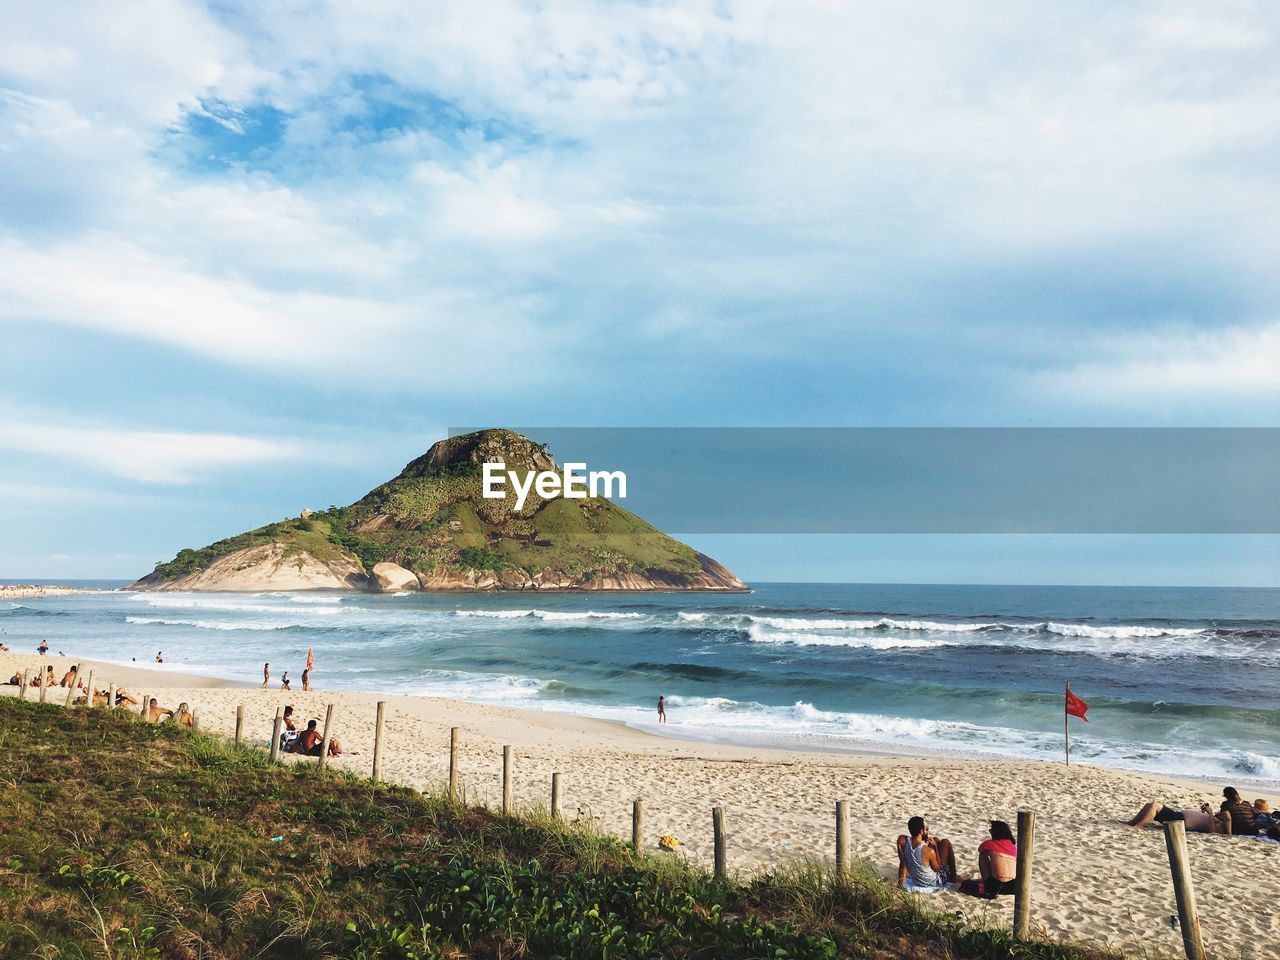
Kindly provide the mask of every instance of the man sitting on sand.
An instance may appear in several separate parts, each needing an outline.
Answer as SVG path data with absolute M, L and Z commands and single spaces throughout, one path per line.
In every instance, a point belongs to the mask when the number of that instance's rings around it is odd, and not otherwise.
M 934 893 L 951 888 L 951 881 L 957 874 L 954 852 L 949 840 L 930 837 L 924 817 L 914 816 L 908 822 L 907 826 L 910 836 L 900 835 L 897 839 L 897 849 L 899 862 L 898 886 L 911 892 Z
M 118 708 L 123 704 L 127 704 L 135 706 L 140 704 L 140 701 L 122 688 L 116 691 L 116 699 L 115 704 Z
M 77 678 L 76 675 L 76 667 L 69 668 L 60 681 L 59 686 L 64 688 L 69 687 L 74 685 Z
M 1168 806 L 1160 802 L 1154 801 L 1145 804 L 1134 818 L 1127 822 L 1128 825 L 1139 828 L 1145 827 L 1154 822 L 1162 824 L 1172 821 L 1184 821 L 1186 831 L 1213 834 L 1229 834 L 1230 830 L 1228 819 L 1214 815 L 1207 804 L 1202 804 L 1199 810 L 1184 809 L 1180 810 Z
M 194 717 L 189 708 L 187 702 L 181 702 L 176 711 L 171 714 L 171 719 L 176 724 L 190 728 L 194 728 Z
M 319 757 L 323 741 L 323 737 L 317 729 L 317 720 L 313 719 L 308 722 L 307 728 L 300 737 L 297 752 L 310 756 Z M 345 752 L 337 738 L 330 738 L 328 756 L 340 756 Z
M 155 724 L 168 717 L 173 717 L 174 711 L 158 706 L 157 699 L 153 697 L 149 699 L 147 714 L 148 721 Z

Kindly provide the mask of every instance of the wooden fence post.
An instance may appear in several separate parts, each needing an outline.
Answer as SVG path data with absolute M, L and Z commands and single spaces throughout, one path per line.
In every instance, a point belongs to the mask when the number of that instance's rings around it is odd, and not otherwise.
M 140 711 L 141 716 L 145 718 L 149 718 L 149 696 L 144 694 L 142 698 L 142 704 Z
M 1168 821 L 1164 825 L 1166 843 L 1185 954 L 1188 960 L 1206 960 L 1198 915 L 1195 893 L 1190 873 L 1185 834 L 1185 824 L 1181 821 Z
M 240 703 L 237 707 L 236 714 L 234 738 L 234 744 L 237 746 L 241 745 L 244 715 L 244 705 Z
M 724 818 L 723 807 L 716 805 L 712 811 L 714 851 L 714 876 L 721 881 L 727 879 L 727 861 L 726 838 L 724 827 Z
M 1034 811 L 1018 811 L 1017 830 L 1017 851 L 1013 934 L 1016 939 L 1025 940 L 1030 938 L 1032 873 L 1035 817 Z
M 29 682 L 29 676 L 30 672 L 29 669 L 24 669 L 20 686 L 20 699 L 24 700 Z
M 632 844 L 635 851 L 640 852 L 643 846 L 643 827 L 644 811 L 642 798 L 633 800 L 632 821 Z
M 448 786 L 450 799 L 456 801 L 458 797 L 458 763 L 459 727 L 452 727 L 450 733 L 449 773 Z
M 86 707 L 91 709 L 95 704 L 94 671 L 92 668 L 89 673 Z
M 502 755 L 503 759 L 502 778 L 502 812 L 505 817 L 513 813 L 512 794 L 513 790 L 512 777 L 512 748 L 508 745 L 504 745 Z
M 80 663 L 74 669 L 74 676 L 70 683 L 65 705 L 66 708 L 70 708 L 73 704 L 76 689 L 80 679 L 81 674 Z
M 561 816 L 560 805 L 560 773 L 553 771 L 551 783 L 551 804 L 550 811 L 553 819 L 559 820 Z
M 114 684 L 109 684 L 108 691 L 107 702 L 106 706 L 108 710 L 114 709 L 115 693 L 116 688 Z
M 191 726 L 192 732 L 199 732 L 199 715 L 197 710 L 192 710 L 192 724 Z
M 381 757 L 385 710 L 385 701 L 379 701 L 376 706 L 375 737 L 372 765 L 372 773 L 371 777 L 374 782 L 378 782 L 380 775 Z
M 327 705 L 326 714 L 320 753 L 318 760 L 318 768 L 322 770 L 326 768 L 327 764 L 334 704 Z
M 835 867 L 837 875 L 842 877 L 850 871 L 849 853 L 850 833 L 847 812 L 847 801 L 841 800 L 836 802 L 835 809 L 835 825 L 836 829 L 835 848 Z
M 41 682 L 39 698 L 39 702 L 44 703 L 47 701 L 48 673 L 47 669 L 41 679 Z
M 278 706 L 275 718 L 269 756 L 270 761 L 274 763 L 278 761 L 280 748 L 280 740 L 283 724 L 283 708 Z

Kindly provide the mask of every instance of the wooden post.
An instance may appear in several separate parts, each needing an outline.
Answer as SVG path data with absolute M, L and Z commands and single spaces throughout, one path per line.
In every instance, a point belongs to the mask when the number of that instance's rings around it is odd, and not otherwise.
M 502 812 L 504 816 L 509 816 L 513 812 L 512 797 L 513 786 L 512 781 L 512 748 L 508 745 L 504 745 L 502 755 L 503 759 L 502 778 Z
M 385 701 L 379 701 L 376 708 L 375 737 L 372 765 L 372 781 L 377 782 L 380 775 L 380 770 L 385 708 Z
M 1016 939 L 1025 940 L 1030 938 L 1032 873 L 1035 816 L 1034 811 L 1018 811 L 1017 830 L 1017 851 L 1013 934 Z
M 149 704 L 149 696 L 144 694 L 142 698 L 142 704 L 140 709 L 140 713 L 143 718 L 148 718 L 149 716 L 148 710 Z
M 280 740 L 283 724 L 283 708 L 278 706 L 274 722 L 273 733 L 270 748 L 270 761 L 274 763 L 278 761 L 280 748 Z
M 194 710 L 192 712 L 192 724 L 191 728 L 193 732 L 199 732 L 199 718 L 198 711 Z
M 639 799 L 633 800 L 632 823 L 632 845 L 636 852 L 640 852 L 643 846 L 643 815 L 644 811 L 643 800 Z
M 29 682 L 29 676 L 30 672 L 29 669 L 24 669 L 20 686 L 20 699 L 24 700 Z
M 80 666 L 78 663 L 74 669 L 74 677 L 70 683 L 65 705 L 66 708 L 70 708 L 73 704 L 77 687 L 81 673 Z
M 244 704 L 237 705 L 235 724 L 234 743 L 237 747 L 241 744 L 244 715 Z
M 116 688 L 114 684 L 110 684 L 108 688 L 107 707 L 108 711 L 114 709 L 115 693 Z
M 450 799 L 456 801 L 458 797 L 458 761 L 459 727 L 452 727 L 450 733 L 449 776 L 449 793 Z
M 835 811 L 836 840 L 835 847 L 835 867 L 837 876 L 845 876 L 850 870 L 849 854 L 850 834 L 847 812 L 847 801 L 841 800 L 836 802 Z
M 42 682 L 40 687 L 39 702 L 44 703 L 47 701 L 47 691 L 49 674 L 46 669 L 43 677 L 41 678 Z
M 1067 709 L 1070 697 L 1070 691 L 1069 682 L 1065 682 L 1064 709 L 1064 737 L 1065 759 L 1065 764 L 1068 768 L 1070 764 L 1070 752 L 1069 723 L 1070 715 Z
M 1205 960 L 1205 954 L 1201 933 L 1194 888 L 1191 877 L 1185 835 L 1185 824 L 1181 821 L 1169 821 L 1164 824 L 1166 843 L 1185 954 L 1188 960 Z
M 559 820 L 561 815 L 560 808 L 560 773 L 553 771 L 551 783 L 551 802 L 550 811 L 553 819 Z
M 86 708 L 92 708 L 95 702 L 94 691 L 94 670 L 91 669 L 89 674 L 86 704 Z
M 723 808 L 717 805 L 712 810 L 714 854 L 714 876 L 721 881 L 727 879 L 727 862 L 726 839 L 724 828 L 724 817 Z
M 322 770 L 326 768 L 327 764 L 334 704 L 327 705 L 326 714 L 320 753 L 318 760 L 318 768 Z

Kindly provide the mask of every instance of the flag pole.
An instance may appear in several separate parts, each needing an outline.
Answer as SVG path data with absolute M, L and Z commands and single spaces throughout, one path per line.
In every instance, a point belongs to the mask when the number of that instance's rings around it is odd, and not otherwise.
M 1069 703 L 1070 691 L 1069 680 L 1065 683 L 1064 706 L 1064 734 L 1065 756 L 1066 766 L 1069 767 L 1070 763 L 1069 717 L 1068 707 Z

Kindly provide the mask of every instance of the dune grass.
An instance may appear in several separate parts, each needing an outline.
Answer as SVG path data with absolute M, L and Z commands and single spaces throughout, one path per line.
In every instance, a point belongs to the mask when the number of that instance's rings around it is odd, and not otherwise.
M 629 845 L 581 825 L 554 821 L 542 811 L 509 818 L 437 797 L 298 764 L 270 765 L 263 751 L 104 710 L 70 710 L 0 697 L 0 956 L 52 958 L 377 958 L 528 957 L 1013 958 L 1103 960 L 1112 954 L 1050 943 L 1014 944 L 1004 930 L 971 929 L 912 898 L 895 893 L 868 871 L 840 879 L 818 864 L 802 864 L 741 884 L 724 884 L 673 857 L 636 854 Z

